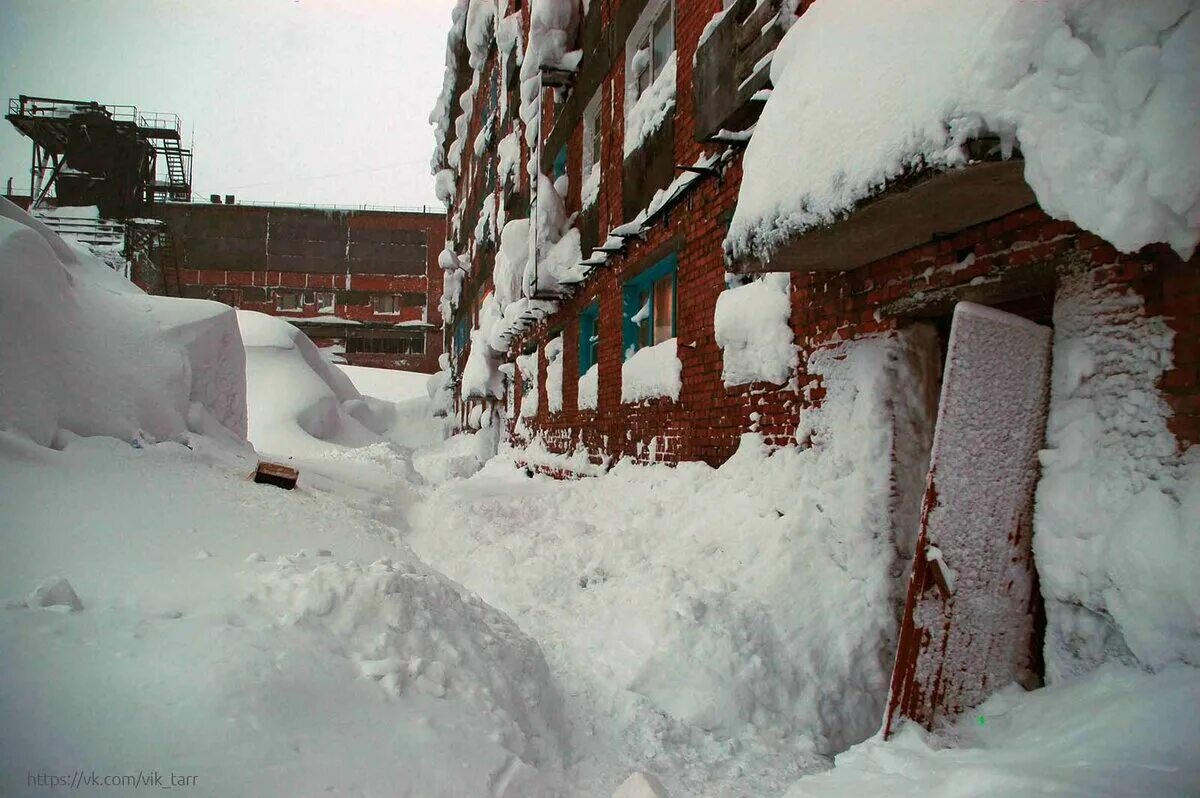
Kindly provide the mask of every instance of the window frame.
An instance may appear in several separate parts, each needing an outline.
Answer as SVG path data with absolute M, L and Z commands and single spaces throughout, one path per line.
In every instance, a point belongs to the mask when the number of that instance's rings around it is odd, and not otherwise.
M 317 311 L 319 313 L 328 309 L 328 312 L 332 313 L 336 311 L 336 292 L 332 291 L 314 291 L 313 296 Z M 328 305 L 322 304 L 322 297 L 328 297 L 329 301 Z
M 599 300 L 594 300 L 582 310 L 579 317 L 578 332 L 578 376 L 582 377 L 589 371 L 592 366 L 598 363 L 600 326 L 599 325 Z M 590 340 L 594 337 L 595 341 Z
M 670 55 L 677 52 L 675 0 L 652 0 L 644 9 L 626 41 L 625 52 L 625 78 L 626 112 L 635 105 L 642 95 L 660 75 Z M 655 51 L 656 31 L 670 29 L 670 47 L 660 63 L 656 63 Z M 648 67 L 635 74 L 632 67 L 635 56 L 643 49 L 648 51 Z M 639 85 L 642 74 L 648 75 L 644 86 Z M 658 26 L 665 18 L 665 24 Z
M 678 255 L 672 252 L 641 272 L 625 281 L 622 288 L 623 308 L 622 319 L 623 325 L 623 360 L 627 360 L 632 354 L 641 349 L 656 345 L 664 341 L 642 343 L 642 330 L 647 330 L 652 338 L 655 327 L 653 294 L 655 285 L 663 280 L 671 279 L 671 339 L 677 336 L 678 304 Z M 648 302 L 649 308 L 646 318 L 639 324 L 632 320 Z
M 603 133 L 600 123 L 600 117 L 602 90 L 599 86 L 591 99 L 585 107 L 583 114 L 583 141 L 581 163 L 581 175 L 580 184 L 587 180 L 593 166 L 601 160 L 602 137 Z
M 276 289 L 274 292 L 274 306 L 276 311 L 281 312 L 303 312 L 303 299 L 302 292 L 298 290 Z M 295 307 L 284 307 L 282 303 L 285 296 L 294 298 L 295 303 Z

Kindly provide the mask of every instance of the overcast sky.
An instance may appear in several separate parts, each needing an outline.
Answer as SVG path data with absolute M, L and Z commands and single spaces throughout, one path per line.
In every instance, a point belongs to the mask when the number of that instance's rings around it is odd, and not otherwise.
M 198 200 L 212 193 L 235 193 L 239 199 L 303 203 L 399 205 L 437 204 L 429 169 L 433 138 L 427 119 L 442 84 L 445 41 L 453 0 L 0 0 L 0 100 L 24 94 L 135 105 L 141 110 L 179 113 L 188 142 L 195 133 L 194 190 Z M 5 121 L 0 128 L 0 182 L 11 176 L 19 193 L 28 188 L 30 143 Z

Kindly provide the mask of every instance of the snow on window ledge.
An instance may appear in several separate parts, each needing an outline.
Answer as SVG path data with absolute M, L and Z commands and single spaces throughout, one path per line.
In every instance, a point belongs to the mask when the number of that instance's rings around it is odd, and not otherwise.
M 666 61 L 660 74 L 628 110 L 626 117 L 623 152 L 626 158 L 640 147 L 648 136 L 657 130 L 670 115 L 675 106 L 676 98 L 676 54 L 672 53 Z
M 790 276 L 784 273 L 767 275 L 759 280 L 724 291 L 718 297 L 714 317 L 716 343 L 723 351 L 723 379 L 726 387 L 756 382 L 766 382 L 780 385 L 787 382 L 798 361 L 790 320 L 791 310 L 789 298 Z
M 640 402 L 649 399 L 665 397 L 678 402 L 681 389 L 681 363 L 677 356 L 677 339 L 672 338 L 656 345 L 640 349 L 627 359 L 622 366 L 622 387 L 621 400 L 624 404 Z
M 595 162 L 591 167 L 587 175 L 582 184 L 581 191 L 581 205 L 582 209 L 587 209 L 593 206 L 598 199 L 601 180 L 601 175 L 600 162 Z
M 595 410 L 598 405 L 598 364 L 594 364 L 578 379 L 578 395 L 577 402 L 579 410 Z

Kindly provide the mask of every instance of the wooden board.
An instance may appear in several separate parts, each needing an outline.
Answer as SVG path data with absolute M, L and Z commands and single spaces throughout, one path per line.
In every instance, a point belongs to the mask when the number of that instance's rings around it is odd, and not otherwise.
M 1038 597 L 1031 545 L 1033 494 L 1038 474 L 1037 454 L 1043 442 L 1048 400 L 1051 330 L 1011 314 L 969 303 L 960 303 L 954 311 L 925 497 L 885 722 L 885 737 L 906 717 L 934 729 L 979 704 L 998 688 L 1039 675 L 1035 622 Z

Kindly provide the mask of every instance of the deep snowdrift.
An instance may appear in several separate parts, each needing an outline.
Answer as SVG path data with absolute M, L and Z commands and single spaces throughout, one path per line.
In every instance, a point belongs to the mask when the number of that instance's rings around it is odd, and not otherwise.
M 95 258 L 68 246 L 59 236 L 0 197 L 0 342 L 0 428 L 21 432 L 41 444 L 50 446 L 61 429 L 81 435 L 106 435 L 126 440 L 181 440 L 189 431 L 222 434 L 244 440 L 246 433 L 244 357 L 232 309 L 214 302 L 147 296 Z
M 881 338 L 836 348 L 813 359 L 809 368 L 824 375 L 828 397 L 824 409 L 805 416 L 802 436 L 811 446 L 768 454 L 756 436 L 748 436 L 736 456 L 718 470 L 693 462 L 670 468 L 619 463 L 605 476 L 573 483 L 528 478 L 496 459 L 474 478 L 441 486 L 414 514 L 412 544 L 419 554 L 511 615 L 543 644 L 556 671 L 597 719 L 595 730 L 634 762 L 651 759 L 674 786 L 710 794 L 770 794 L 803 770 L 821 766 L 818 752 L 835 752 L 874 733 L 881 720 L 897 619 L 902 555 L 915 532 L 920 483 L 893 489 L 890 452 L 896 447 L 907 469 L 923 476 L 922 447 L 902 444 L 899 437 L 915 437 L 928 449 L 931 408 L 919 388 L 929 377 L 927 337 L 918 329 L 906 336 Z
M 1151 242 L 1166 242 L 1187 258 L 1200 237 L 1200 17 L 1195 0 L 1044 0 L 1040 2 L 846 0 L 812 5 L 789 31 L 774 55 L 771 71 L 774 88 L 746 152 L 744 177 L 726 245 L 734 256 L 764 257 L 790 236 L 832 221 L 891 180 L 914 168 L 952 168 L 964 164 L 962 142 L 983 133 L 999 136 L 1006 147 L 1017 142 L 1025 158 L 1025 176 L 1043 210 L 1100 235 L 1122 251 L 1134 251 Z

